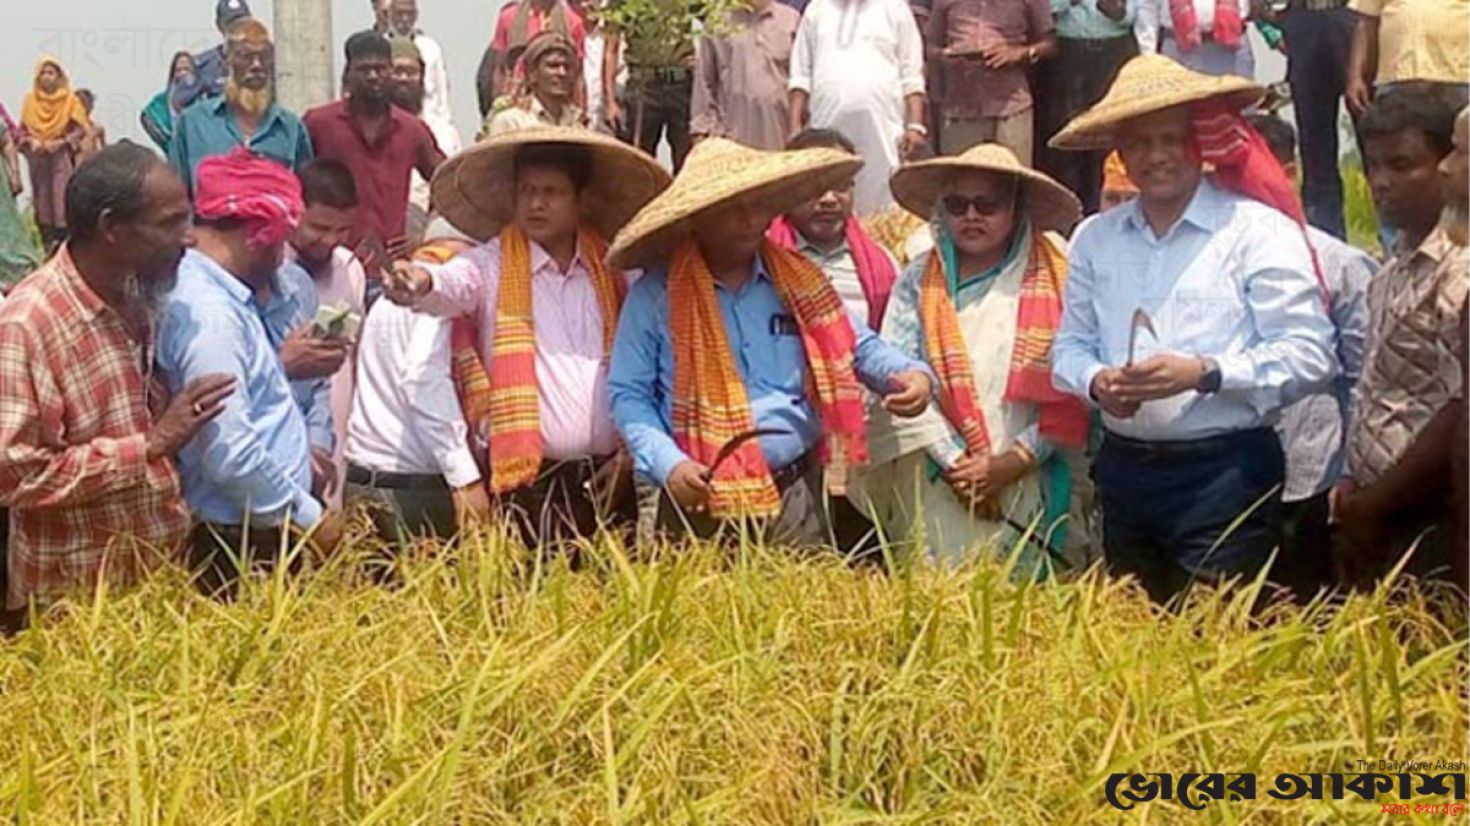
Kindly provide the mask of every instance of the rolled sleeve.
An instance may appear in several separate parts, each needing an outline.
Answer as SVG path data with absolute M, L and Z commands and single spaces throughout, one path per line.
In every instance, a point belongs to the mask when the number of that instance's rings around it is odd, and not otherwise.
M 907 5 L 897 7 L 898 18 L 895 22 L 898 31 L 897 52 L 901 88 L 904 95 L 924 94 L 926 90 L 924 71 L 925 67 L 923 39 L 913 15 Z
M 790 74 L 788 82 L 788 91 L 810 92 L 812 83 L 812 63 L 814 56 L 816 29 L 815 15 L 808 13 L 802 17 L 795 40 L 790 65 Z

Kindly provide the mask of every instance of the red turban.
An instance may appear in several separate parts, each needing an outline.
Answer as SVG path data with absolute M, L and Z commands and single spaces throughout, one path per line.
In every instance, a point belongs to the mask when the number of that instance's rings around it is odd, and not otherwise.
M 195 211 L 199 218 L 207 220 L 236 219 L 246 224 L 248 244 L 255 247 L 269 247 L 283 243 L 299 223 L 304 211 L 301 186 L 295 174 L 274 161 L 259 157 L 242 147 L 238 147 L 227 155 L 210 157 L 201 162 L 196 173 Z
M 1325 303 L 1330 307 L 1329 294 L 1316 251 L 1306 236 L 1304 211 L 1295 187 L 1261 136 L 1237 110 L 1218 101 L 1211 100 L 1195 104 L 1192 114 L 1195 140 L 1202 159 L 1215 166 L 1215 180 L 1226 189 L 1264 203 L 1287 215 L 1300 226 L 1312 260 L 1314 273 Z

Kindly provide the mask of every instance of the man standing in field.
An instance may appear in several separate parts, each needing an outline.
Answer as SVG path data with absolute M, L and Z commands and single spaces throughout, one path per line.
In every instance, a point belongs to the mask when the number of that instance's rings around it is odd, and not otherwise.
M 620 445 L 608 405 L 608 357 L 627 286 L 627 275 L 607 265 L 605 239 L 668 184 L 668 175 L 652 158 L 611 138 L 580 129 L 531 128 L 491 137 L 449 164 L 436 182 L 436 202 L 448 221 L 475 236 L 490 239 L 441 266 L 401 266 L 387 295 L 426 313 L 459 320 L 453 334 L 456 381 L 472 435 L 488 434 L 486 458 L 490 492 L 505 506 L 528 545 L 589 537 L 601 526 L 632 522 L 631 461 Z
M 1280 543 L 1284 456 L 1273 427 L 1282 407 L 1325 386 L 1337 373 L 1332 327 L 1301 223 L 1301 209 L 1290 181 L 1239 112 L 1259 100 L 1265 90 L 1242 78 L 1204 76 L 1160 55 L 1142 55 L 1124 66 L 1106 97 L 1059 132 L 1052 144 L 1061 149 L 1118 149 L 1141 196 L 1088 222 L 1072 240 L 1062 322 L 1052 352 L 1055 385 L 1101 409 L 1106 434 L 1093 468 L 1103 506 L 1104 546 L 1111 572 L 1136 575 L 1155 601 L 1166 602 L 1194 580 L 1255 575 Z M 1213 178 L 1202 174 L 1206 160 L 1217 167 Z
M 231 154 L 202 162 L 195 202 L 197 248 L 186 254 L 178 269 L 178 283 L 168 296 L 159 331 L 158 366 L 172 389 L 186 386 L 205 375 L 227 373 L 238 388 L 214 422 L 189 441 L 178 457 L 184 492 L 197 521 L 191 542 L 198 587 L 209 595 L 232 595 L 243 572 L 254 563 L 275 564 L 285 548 L 295 546 L 293 532 L 311 532 L 316 543 L 327 551 L 335 548 L 342 531 L 341 512 L 326 510 L 311 491 L 321 486 L 314 476 L 307 426 L 266 325 L 292 297 L 281 292 L 279 275 L 286 243 L 303 210 L 299 182 L 293 173 L 240 149 Z
M 1460 235 L 1463 223 L 1441 217 L 1465 209 L 1459 185 L 1445 193 L 1438 168 L 1454 150 L 1454 121 L 1461 102 L 1453 91 L 1435 83 L 1405 84 L 1372 102 L 1359 124 L 1366 168 L 1378 210 L 1400 232 L 1396 255 L 1372 283 L 1368 295 L 1369 320 L 1362 378 L 1355 394 L 1345 479 L 1334 492 L 1334 514 L 1339 523 L 1339 561 L 1350 579 L 1360 582 L 1382 574 L 1415 542 L 1419 543 L 1408 569 L 1419 574 L 1444 573 L 1452 543 L 1444 534 L 1448 517 L 1442 481 L 1451 451 L 1456 402 L 1465 393 L 1462 381 L 1466 343 L 1461 329 L 1470 285 L 1470 254 L 1451 236 Z M 1427 471 L 1423 460 L 1441 468 Z
M 78 169 L 67 186 L 66 202 L 71 238 L 50 261 L 10 292 L 0 309 L 0 496 L 10 513 L 5 627 L 14 629 L 28 604 L 91 588 L 102 578 L 118 584 L 177 552 L 188 533 L 190 518 L 172 458 L 204 425 L 219 416 L 235 385 L 232 377 L 215 373 L 191 379 L 170 402 L 153 369 L 153 323 L 160 299 L 173 285 L 177 266 L 191 240 L 188 196 L 179 178 L 151 152 L 128 142 L 104 149 Z
M 712 536 L 734 519 L 759 518 L 762 535 L 771 541 L 809 545 L 831 543 L 826 492 L 845 493 L 847 467 L 866 463 L 865 385 L 897 416 L 915 416 L 925 409 L 934 385 L 925 365 L 902 354 L 852 317 L 820 267 L 764 237 L 772 219 L 853 177 L 862 160 L 832 148 L 762 153 L 719 138 L 696 146 L 679 178 L 619 233 L 609 257 L 618 266 L 649 268 L 631 290 L 618 329 L 609 381 L 613 415 L 643 484 L 663 488 L 663 495 L 646 497 L 639 529 Z

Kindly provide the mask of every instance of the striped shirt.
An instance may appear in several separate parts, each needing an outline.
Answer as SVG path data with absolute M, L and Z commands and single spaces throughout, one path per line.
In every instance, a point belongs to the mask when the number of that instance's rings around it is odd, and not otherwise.
M 19 284 L 0 308 L 0 503 L 10 508 L 8 608 L 19 609 L 32 597 L 47 598 L 93 586 L 105 568 L 110 582 L 126 582 L 142 563 L 165 558 L 181 545 L 190 523 L 177 472 L 169 459 L 147 460 L 146 433 L 167 402 L 163 386 L 152 374 L 152 344 L 146 335 L 140 341 L 124 320 L 85 284 L 65 247 L 50 261 Z

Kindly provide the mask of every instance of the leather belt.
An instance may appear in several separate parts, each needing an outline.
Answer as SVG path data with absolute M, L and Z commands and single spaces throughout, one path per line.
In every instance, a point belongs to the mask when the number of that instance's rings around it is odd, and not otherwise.
M 449 486 L 442 475 L 434 474 L 417 474 L 381 472 L 350 464 L 347 471 L 347 481 L 352 484 L 381 489 L 414 490 L 448 490 Z

